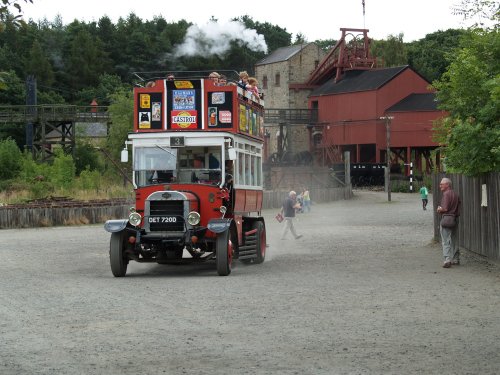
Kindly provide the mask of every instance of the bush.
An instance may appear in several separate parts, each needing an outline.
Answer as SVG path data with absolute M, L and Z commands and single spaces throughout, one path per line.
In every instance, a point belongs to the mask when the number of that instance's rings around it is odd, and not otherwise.
M 52 195 L 54 190 L 53 186 L 50 182 L 41 180 L 34 180 L 30 185 L 29 183 L 30 198 L 33 199 L 41 199 L 46 198 L 51 195 Z
M 63 153 L 62 151 L 57 151 L 53 164 L 51 168 L 51 173 L 49 177 L 50 181 L 58 188 L 62 188 L 66 189 L 71 187 L 75 178 L 76 170 L 75 164 L 72 157 Z
M 22 166 L 22 154 L 15 141 L 10 138 L 0 141 L 0 179 L 5 180 L 9 180 L 14 178 L 18 176 Z
M 75 149 L 75 160 L 76 174 L 79 175 L 87 169 L 92 170 L 100 170 L 102 169 L 99 158 L 98 152 L 91 144 L 82 142 L 78 142 Z
M 101 183 L 102 177 L 100 172 L 96 170 L 91 170 L 88 168 L 80 173 L 79 182 L 80 188 L 84 190 L 95 190 L 96 193 L 98 193 L 101 187 Z

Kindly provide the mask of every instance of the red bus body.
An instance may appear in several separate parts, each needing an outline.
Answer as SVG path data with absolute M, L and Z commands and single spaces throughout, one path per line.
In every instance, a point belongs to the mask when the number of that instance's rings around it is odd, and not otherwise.
M 158 79 L 134 90 L 134 129 L 125 145 L 132 145 L 133 168 L 136 203 L 128 219 L 107 221 L 104 227 L 111 233 L 110 258 L 112 272 L 116 276 L 125 276 L 128 261 L 167 263 L 178 263 L 215 260 L 219 275 L 229 275 L 233 258 L 249 263 L 263 263 L 265 256 L 266 240 L 264 219 L 260 215 L 263 197 L 262 159 L 263 155 L 263 101 L 236 84 L 219 86 L 210 79 L 200 78 L 186 78 L 177 80 Z

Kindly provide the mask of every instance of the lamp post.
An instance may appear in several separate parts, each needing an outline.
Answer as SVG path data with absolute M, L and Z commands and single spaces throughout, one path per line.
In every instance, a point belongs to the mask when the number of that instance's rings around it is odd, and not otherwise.
M 386 188 L 388 195 L 388 200 L 390 203 L 391 199 L 391 195 L 390 172 L 390 128 L 391 120 L 395 117 L 391 116 L 384 116 L 379 118 L 381 119 L 379 120 L 385 120 L 386 132 L 386 170 L 385 174 Z

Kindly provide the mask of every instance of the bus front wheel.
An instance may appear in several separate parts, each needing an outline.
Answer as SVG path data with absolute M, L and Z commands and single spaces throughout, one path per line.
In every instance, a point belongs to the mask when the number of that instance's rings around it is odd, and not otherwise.
M 219 276 L 225 276 L 230 275 L 231 271 L 233 252 L 233 245 L 231 241 L 230 235 L 230 231 L 229 230 L 217 234 L 216 243 L 216 258 L 217 272 Z

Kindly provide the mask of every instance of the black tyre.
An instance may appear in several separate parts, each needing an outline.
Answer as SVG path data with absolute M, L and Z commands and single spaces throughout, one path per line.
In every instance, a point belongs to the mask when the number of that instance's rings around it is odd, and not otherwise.
M 128 259 L 125 253 L 125 244 L 124 246 L 125 237 L 124 232 L 120 232 L 116 233 L 112 233 L 110 241 L 110 262 L 112 274 L 116 277 L 121 277 L 125 276 L 127 269 L 128 263 Z
M 265 258 L 267 245 L 266 240 L 266 232 L 264 223 L 262 221 L 258 221 L 254 223 L 254 226 L 257 230 L 256 236 L 257 234 L 256 247 L 257 257 L 253 262 L 259 264 L 264 262 Z
M 217 234 L 216 245 L 216 258 L 217 272 L 219 276 L 226 276 L 230 274 L 232 265 L 233 250 L 233 246 L 230 237 L 230 231 L 228 230 L 224 232 Z

